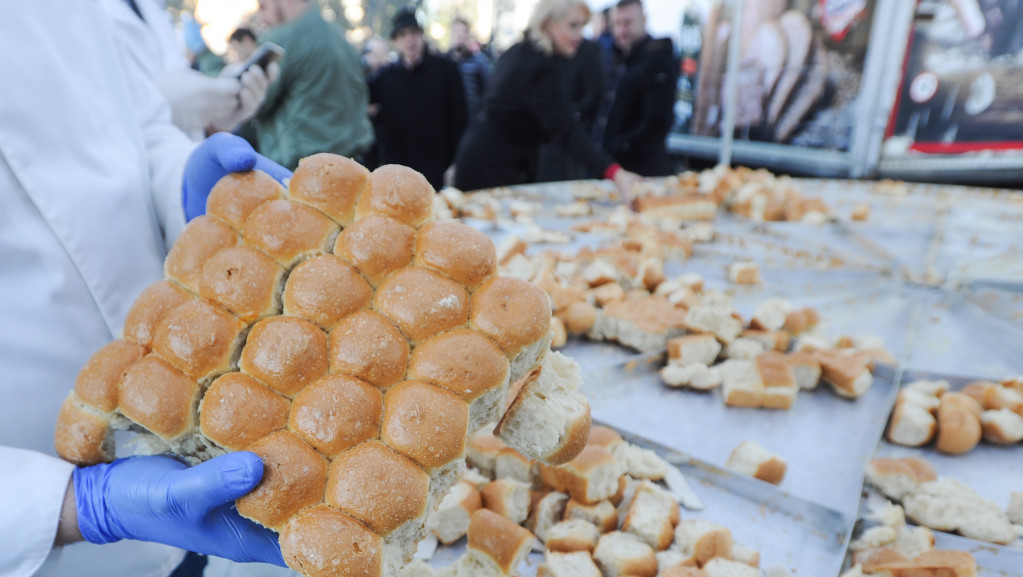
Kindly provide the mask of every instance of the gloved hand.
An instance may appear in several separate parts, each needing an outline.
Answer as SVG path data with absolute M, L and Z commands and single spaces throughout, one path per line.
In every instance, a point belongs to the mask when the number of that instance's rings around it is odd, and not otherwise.
M 279 75 L 279 66 L 275 63 L 271 63 L 266 72 L 259 66 L 252 66 L 240 76 L 240 91 L 238 92 L 237 105 L 231 112 L 213 120 L 212 126 L 218 130 L 232 130 L 244 121 L 253 116 L 259 108 L 263 101 L 269 86 Z M 239 65 L 225 67 L 220 76 L 222 78 L 234 78 L 240 69 Z
M 206 200 L 213 186 L 224 176 L 233 172 L 241 172 L 253 169 L 262 170 L 282 184 L 291 177 L 291 172 L 256 152 L 247 141 L 235 135 L 227 133 L 217 133 L 204 140 L 191 154 L 185 166 L 183 185 L 183 204 L 186 222 L 206 213 Z
M 213 124 L 215 120 L 231 115 L 239 108 L 239 97 L 242 86 L 238 79 L 231 77 L 210 78 L 197 71 L 183 67 L 167 71 L 153 80 L 157 88 L 169 102 L 172 114 L 173 123 L 186 132 L 202 131 Z
M 239 515 L 232 502 L 250 491 L 259 483 L 263 473 L 263 462 L 252 452 L 238 452 L 218 457 L 191 468 L 168 456 L 136 457 L 116 460 L 112 463 L 76 469 L 73 478 L 79 531 L 86 541 L 100 545 L 126 539 L 157 542 L 202 554 L 214 555 L 238 562 L 262 562 L 285 566 L 275 533 Z

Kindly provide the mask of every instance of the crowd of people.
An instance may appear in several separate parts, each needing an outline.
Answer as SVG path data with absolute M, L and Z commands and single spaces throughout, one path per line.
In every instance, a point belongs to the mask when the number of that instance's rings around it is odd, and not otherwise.
M 284 569 L 275 535 L 238 514 L 231 504 L 258 484 L 263 473 L 259 457 L 243 450 L 190 468 L 167 456 L 133 457 L 91 467 L 77 467 L 53 456 L 54 423 L 60 405 L 88 357 L 118 336 L 133 298 L 163 276 L 163 259 L 187 220 L 203 214 L 210 189 L 225 174 L 258 168 L 284 183 L 301 158 L 321 151 L 353 156 L 369 164 L 403 163 L 423 172 L 436 187 L 450 181 L 466 189 L 529 182 L 543 176 L 604 175 L 626 192 L 641 176 L 667 172 L 664 145 L 678 67 L 670 43 L 648 37 L 640 0 L 623 0 L 604 14 L 610 23 L 592 41 L 582 38 L 591 14 L 584 0 L 540 0 L 522 40 L 494 61 L 474 47 L 468 21 L 453 24 L 453 48 L 445 56 L 429 48 L 413 11 L 396 14 L 388 42 L 376 36 L 359 53 L 338 26 L 325 21 L 312 0 L 259 0 L 264 33 L 235 32 L 228 61 L 209 51 L 194 21 L 184 22 L 185 53 L 159 0 L 38 0 L 6 4 L 0 24 L 0 75 L 8 86 L 0 105 L 0 296 L 9 305 L 0 319 L 0 393 L 9 400 L 0 409 L 0 576 L 38 575 L 188 577 L 233 574 L 229 568 L 211 574 L 206 557 L 264 564 L 235 573 L 255 577 Z M 283 58 L 264 67 L 244 64 L 264 41 L 284 47 Z
M 285 48 L 280 78 L 272 85 L 262 106 L 240 130 L 261 153 L 292 170 L 303 156 L 324 151 L 355 157 L 369 167 L 393 163 L 407 165 L 423 173 L 436 189 L 451 184 L 466 190 L 543 181 L 606 177 L 614 180 L 625 194 L 641 176 L 662 176 L 671 171 L 665 142 L 672 123 L 679 65 L 671 39 L 650 37 L 641 0 L 622 0 L 594 15 L 584 0 L 540 0 L 521 40 L 496 58 L 472 38 L 471 24 L 462 17 L 451 23 L 450 49 L 444 54 L 428 43 L 414 9 L 400 10 L 393 19 L 388 42 L 379 36 L 369 36 L 361 50 L 360 66 L 339 27 L 325 23 L 315 5 L 307 0 L 266 0 L 260 16 L 268 29 L 258 40 L 275 42 Z M 583 36 L 588 25 L 593 31 L 589 39 Z

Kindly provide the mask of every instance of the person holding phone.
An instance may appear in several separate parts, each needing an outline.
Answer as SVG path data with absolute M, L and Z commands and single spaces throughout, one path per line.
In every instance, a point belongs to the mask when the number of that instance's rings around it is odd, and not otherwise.
M 266 69 L 251 67 L 239 75 L 240 65 L 225 66 L 217 77 L 211 77 L 192 69 L 179 47 L 169 15 L 157 0 L 99 0 L 115 26 L 115 37 L 127 56 L 126 65 L 135 67 L 151 80 L 170 105 L 174 123 L 197 142 L 212 132 L 233 130 L 253 115 L 263 100 L 271 80 L 276 76 L 276 68 Z

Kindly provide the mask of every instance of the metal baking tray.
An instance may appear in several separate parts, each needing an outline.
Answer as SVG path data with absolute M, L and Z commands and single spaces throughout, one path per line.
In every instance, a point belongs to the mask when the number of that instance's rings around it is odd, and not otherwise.
M 623 437 L 631 443 L 654 451 L 684 474 L 692 489 L 703 502 L 706 509 L 696 512 L 682 508 L 681 518 L 703 518 L 722 524 L 731 530 L 736 543 L 758 550 L 761 554 L 761 568 L 783 567 L 793 575 L 826 577 L 837 575 L 845 554 L 846 545 L 853 519 L 837 511 L 802 500 L 777 487 L 726 470 L 624 431 L 620 431 Z M 438 548 L 430 563 L 436 566 L 448 566 L 465 552 L 465 539 L 451 546 Z M 519 568 L 519 575 L 533 577 L 543 559 L 542 553 L 534 553 Z
M 670 388 L 661 383 L 657 370 L 664 362 L 654 354 L 625 366 L 604 368 L 598 371 L 585 371 L 584 388 L 594 417 L 616 428 L 640 435 L 718 466 L 723 466 L 732 450 L 743 441 L 752 440 L 783 456 L 788 464 L 786 476 L 779 488 L 795 496 L 840 512 L 850 519 L 855 519 L 862 488 L 864 468 L 876 449 L 895 398 L 896 371 L 879 365 L 873 385 L 866 395 L 854 401 L 839 398 L 823 385 L 816 391 L 801 391 L 791 410 L 746 409 L 724 406 L 719 389 L 708 393 Z

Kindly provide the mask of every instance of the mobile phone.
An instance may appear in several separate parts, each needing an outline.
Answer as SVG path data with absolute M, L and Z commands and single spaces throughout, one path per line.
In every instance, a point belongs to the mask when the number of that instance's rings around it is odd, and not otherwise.
M 263 42 L 244 63 L 241 69 L 235 76 L 239 79 L 242 74 L 252 66 L 256 65 L 266 71 L 268 66 L 273 62 L 279 61 L 285 55 L 286 50 L 278 44 L 271 42 Z

